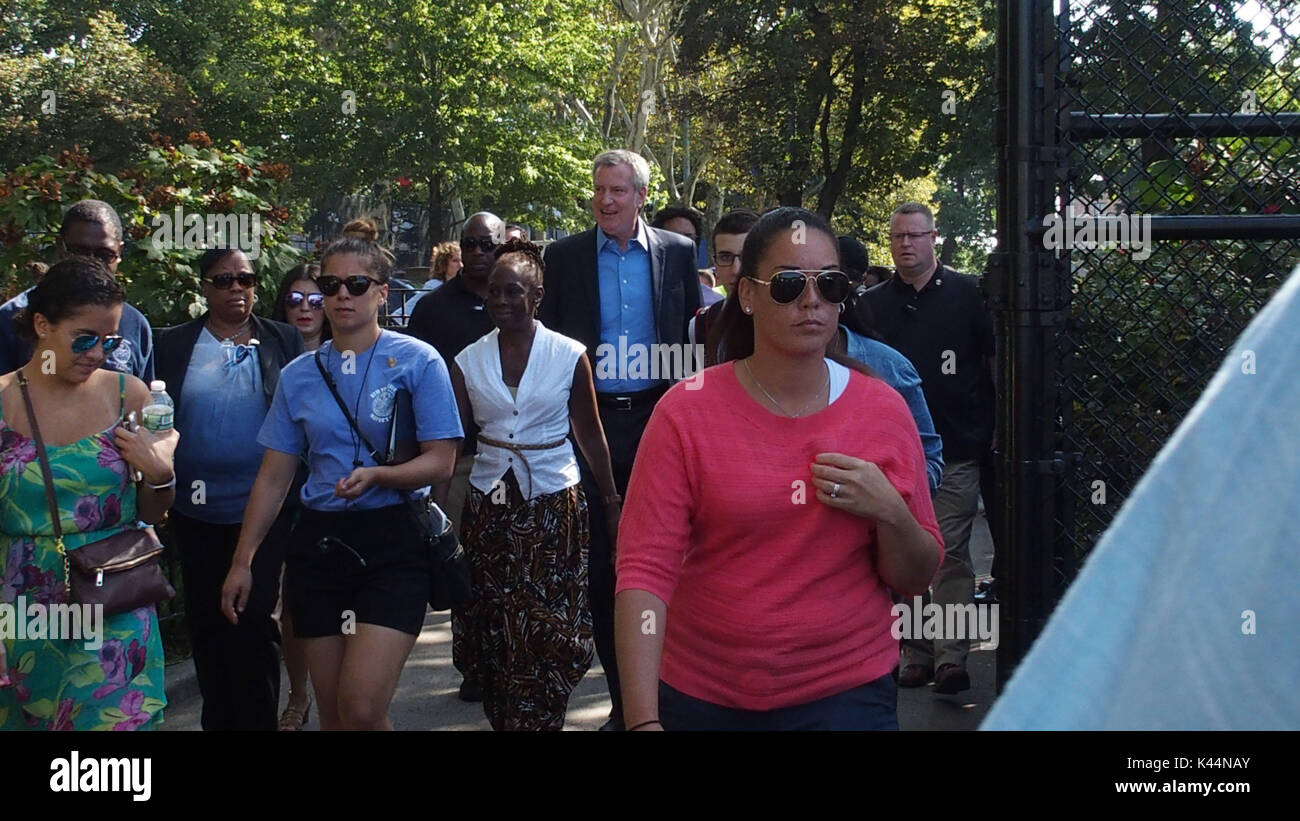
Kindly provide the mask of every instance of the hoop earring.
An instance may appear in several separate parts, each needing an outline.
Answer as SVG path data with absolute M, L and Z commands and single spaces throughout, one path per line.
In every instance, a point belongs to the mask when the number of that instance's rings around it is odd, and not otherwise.
M 841 301 L 838 305 L 839 312 L 840 314 L 844 313 L 845 309 L 845 303 Z

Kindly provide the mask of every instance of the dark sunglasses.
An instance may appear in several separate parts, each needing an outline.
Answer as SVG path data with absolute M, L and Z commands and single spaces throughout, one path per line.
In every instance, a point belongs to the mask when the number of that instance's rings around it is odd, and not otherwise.
M 361 296 L 370 288 L 371 284 L 384 284 L 378 280 L 364 275 L 355 275 L 342 279 L 332 276 L 322 276 L 317 279 L 317 285 L 325 296 L 333 296 L 337 294 L 342 286 L 346 285 L 348 292 L 353 296 Z
M 122 342 L 123 337 L 116 335 L 106 335 L 102 337 L 95 334 L 83 334 L 74 338 L 71 344 L 71 348 L 74 354 L 79 355 L 84 354 L 91 350 L 102 341 L 103 348 L 105 355 L 110 354 Z
M 467 252 L 473 249 L 477 246 L 480 251 L 486 253 L 492 252 L 496 248 L 498 244 L 490 238 L 484 238 L 462 237 L 459 242 L 462 250 Z
M 815 279 L 818 290 L 822 298 L 833 303 L 843 303 L 849 296 L 852 288 L 850 278 L 844 273 L 837 270 L 783 270 L 776 274 L 767 282 L 752 276 L 748 278 L 758 283 L 769 286 L 772 299 L 779 304 L 790 304 L 801 296 L 809 279 Z
M 76 256 L 85 256 L 92 257 L 106 265 L 110 265 L 119 257 L 119 252 L 109 249 L 100 247 L 94 248 L 83 246 L 70 246 L 64 243 L 64 248 L 67 253 Z
M 285 306 L 289 308 L 296 308 L 302 305 L 305 300 L 309 308 L 313 310 L 319 310 L 323 308 L 324 299 L 324 295 L 320 293 L 305 294 L 298 291 L 292 291 L 285 295 Z
M 253 288 L 256 283 L 256 275 L 249 273 L 242 273 L 240 274 L 221 274 L 205 279 L 210 283 L 218 290 L 226 290 L 231 288 L 233 283 L 237 281 L 240 287 L 246 289 Z

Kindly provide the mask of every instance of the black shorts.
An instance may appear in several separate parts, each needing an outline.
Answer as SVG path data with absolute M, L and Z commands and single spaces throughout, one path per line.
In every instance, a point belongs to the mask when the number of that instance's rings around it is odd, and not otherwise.
M 286 595 L 296 637 L 315 638 L 344 634 L 350 624 L 367 623 L 391 628 L 417 636 L 423 626 L 429 591 L 429 566 L 425 546 L 413 517 L 405 504 L 376 509 L 338 512 L 317 511 L 304 508 L 290 540 L 286 556 Z

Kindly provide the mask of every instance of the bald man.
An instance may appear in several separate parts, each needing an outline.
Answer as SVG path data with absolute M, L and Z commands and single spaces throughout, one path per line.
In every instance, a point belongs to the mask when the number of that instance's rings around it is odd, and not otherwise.
M 480 212 L 470 216 L 463 227 L 460 240 L 462 267 L 460 274 L 421 298 L 413 309 L 405 332 L 434 346 L 450 368 L 457 354 L 467 346 L 492 330 L 494 326 L 485 306 L 488 276 L 495 261 L 494 249 L 505 241 L 505 225 L 499 217 L 488 212 Z M 464 677 L 459 693 L 461 700 L 481 701 L 481 689 L 478 679 L 478 640 L 460 611 L 452 611 L 453 662 Z M 466 433 L 444 506 L 445 511 L 459 527 L 476 446 L 477 428 L 470 427 Z

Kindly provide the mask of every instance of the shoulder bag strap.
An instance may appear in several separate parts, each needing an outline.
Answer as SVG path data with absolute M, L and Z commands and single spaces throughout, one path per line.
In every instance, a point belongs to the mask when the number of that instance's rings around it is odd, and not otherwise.
M 314 358 L 318 369 L 338 406 L 354 431 L 368 450 L 369 454 L 376 464 L 382 466 L 386 460 L 381 457 L 362 432 L 338 392 L 335 382 L 322 363 L 320 348 L 315 353 Z
M 17 373 L 17 379 L 24 402 L 42 471 L 46 498 L 56 539 L 56 550 L 63 560 L 65 590 L 69 590 L 70 578 L 69 561 L 63 543 L 62 532 L 50 465 L 28 390 L 25 376 L 20 369 Z

